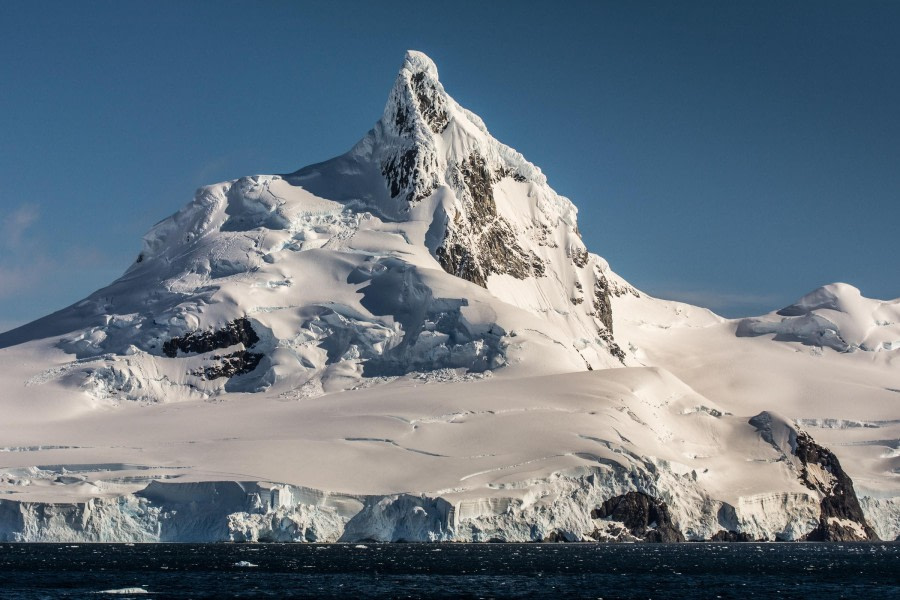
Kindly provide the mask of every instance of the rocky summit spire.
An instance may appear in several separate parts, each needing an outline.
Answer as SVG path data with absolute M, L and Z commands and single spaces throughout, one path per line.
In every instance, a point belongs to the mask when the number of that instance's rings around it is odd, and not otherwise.
M 441 185 L 439 145 L 435 137 L 446 130 L 450 121 L 450 100 L 439 81 L 437 68 L 432 60 L 423 53 L 410 50 L 406 54 L 388 99 L 381 119 L 376 129 L 380 134 L 381 155 L 379 159 L 382 174 L 386 180 L 391 198 L 399 203 L 387 210 L 404 212 L 428 196 Z
M 612 339 L 611 303 L 602 261 L 591 259 L 576 230 L 576 207 L 549 187 L 543 174 L 520 154 L 492 137 L 480 118 L 457 103 L 442 87 L 434 61 L 421 52 L 407 51 L 382 116 L 365 148 L 371 153 L 369 160 L 378 164 L 390 198 L 379 203 L 380 212 L 401 220 L 410 219 L 431 220 L 433 254 L 444 271 L 486 288 L 508 302 L 542 314 L 568 314 L 567 319 L 589 347 L 598 339 L 619 359 L 623 355 Z M 523 295 L 520 284 L 511 284 L 510 280 L 527 281 L 536 288 Z M 523 303 L 522 297 L 534 298 Z
M 411 50 L 406 54 L 385 108 L 381 123 L 389 132 L 401 137 L 409 137 L 421 142 L 428 137 L 428 130 L 438 135 L 446 129 L 450 119 L 447 96 L 439 80 L 437 68 L 433 61 L 423 53 Z
M 398 136 L 411 137 L 420 141 L 427 136 L 428 131 L 438 134 L 443 133 L 450 121 L 450 116 L 447 109 L 448 102 L 446 93 L 438 78 L 437 68 L 432 60 L 422 53 L 409 49 L 403 59 L 403 63 L 385 108 L 382 122 L 388 130 Z

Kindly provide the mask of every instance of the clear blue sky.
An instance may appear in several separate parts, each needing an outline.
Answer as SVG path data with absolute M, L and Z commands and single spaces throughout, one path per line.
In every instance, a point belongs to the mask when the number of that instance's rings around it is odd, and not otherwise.
M 377 121 L 406 48 L 423 50 L 437 62 L 445 88 L 460 102 L 482 116 L 494 135 L 543 168 L 552 186 L 579 205 L 581 228 L 589 248 L 607 258 L 615 270 L 649 293 L 703 304 L 730 316 L 757 314 L 785 305 L 816 286 L 838 280 L 858 285 L 868 297 L 895 298 L 900 289 L 900 2 L 570 2 L 566 3 L 492 2 L 53 2 L 9 0 L 0 4 L 0 301 L 0 330 L 71 304 L 117 277 L 134 260 L 144 231 L 188 202 L 197 186 L 253 173 L 287 172 L 344 152 Z

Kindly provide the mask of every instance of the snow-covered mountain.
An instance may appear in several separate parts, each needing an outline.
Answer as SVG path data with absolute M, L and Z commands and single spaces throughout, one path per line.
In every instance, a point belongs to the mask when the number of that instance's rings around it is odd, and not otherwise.
M 843 284 L 828 285 L 775 314 L 732 322 L 701 308 L 652 298 L 632 287 L 585 247 L 578 233 L 574 204 L 552 191 L 539 169 L 491 136 L 483 122 L 445 93 L 432 60 L 412 50 L 405 57 L 380 121 L 346 155 L 284 175 L 260 175 L 203 187 L 184 209 L 150 229 L 135 262 L 119 280 L 68 308 L 0 336 L 0 495 L 0 539 L 171 540 L 265 539 L 298 540 L 771 539 L 893 539 L 900 531 L 900 489 L 898 482 L 900 301 L 878 302 Z
M 575 206 L 548 187 L 545 177 L 519 154 L 492 138 L 480 120 L 445 94 L 430 58 L 412 51 L 406 56 L 380 121 L 348 154 L 285 176 L 254 176 L 201 188 L 191 204 L 154 227 L 145 237 L 141 253 L 123 277 L 80 303 L 0 337 L 0 347 L 57 335 L 59 347 L 81 361 L 82 386 L 97 396 L 156 402 L 183 396 L 207 397 L 227 391 L 294 390 L 316 393 L 356 387 L 373 378 L 462 367 L 472 374 L 526 362 L 529 373 L 570 371 L 618 365 L 622 354 L 613 340 L 607 264 L 588 253 L 577 232 Z

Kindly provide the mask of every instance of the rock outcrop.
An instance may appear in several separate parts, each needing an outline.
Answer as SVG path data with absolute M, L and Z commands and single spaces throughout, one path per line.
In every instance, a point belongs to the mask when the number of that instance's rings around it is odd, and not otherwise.
M 710 537 L 708 541 L 713 542 L 752 542 L 757 541 L 750 535 L 744 532 L 720 530 Z
M 193 331 L 179 337 L 174 337 L 164 342 L 162 350 L 166 356 L 172 358 L 178 356 L 179 352 L 189 354 L 197 354 L 209 352 L 218 349 L 224 349 L 240 343 L 246 348 L 250 348 L 259 341 L 259 337 L 254 330 L 249 320 L 245 318 L 240 318 L 232 321 L 220 329 L 203 331 Z
M 800 476 L 801 480 L 808 488 L 824 493 L 820 503 L 821 511 L 819 526 L 807 535 L 807 541 L 875 541 L 879 539 L 873 528 L 868 524 L 854 489 L 853 482 L 842 468 L 839 461 L 833 452 L 818 444 L 804 431 L 797 431 L 795 454 L 803 465 Z M 824 472 L 831 476 L 830 480 L 822 477 Z
M 804 486 L 820 495 L 820 513 L 818 526 L 804 537 L 809 541 L 871 541 L 880 539 L 866 520 L 850 478 L 842 468 L 834 453 L 815 442 L 809 434 L 770 412 L 764 412 L 750 419 L 750 424 L 757 428 L 763 440 L 769 443 L 780 455 L 781 460 L 789 463 Z
M 461 201 L 461 208 L 449 219 L 443 242 L 436 252 L 438 260 L 445 271 L 487 288 L 487 279 L 491 274 L 509 275 L 518 279 L 543 276 L 545 272 L 544 263 L 534 252 L 525 251 L 517 241 L 515 231 L 508 221 L 498 214 L 492 187 L 507 174 L 502 168 L 492 169 L 478 152 L 474 152 L 457 165 L 449 165 L 449 179 Z
M 244 348 L 225 354 L 217 354 L 207 357 L 202 367 L 193 370 L 189 373 L 204 380 L 213 380 L 221 378 L 229 378 L 254 371 L 265 356 L 261 353 L 249 351 L 260 339 L 248 318 L 240 318 L 227 323 L 224 327 L 203 331 L 193 331 L 165 341 L 162 348 L 164 354 L 170 358 L 187 355 L 204 354 L 215 350 L 229 348 L 241 344 Z
M 623 533 L 637 540 L 648 542 L 665 543 L 686 541 L 683 533 L 675 526 L 665 503 L 642 492 L 633 491 L 609 499 L 591 513 L 592 518 L 612 522 L 606 525 L 606 532 L 615 532 L 618 538 Z M 594 533 L 595 539 L 603 539 L 608 536 L 598 529 Z

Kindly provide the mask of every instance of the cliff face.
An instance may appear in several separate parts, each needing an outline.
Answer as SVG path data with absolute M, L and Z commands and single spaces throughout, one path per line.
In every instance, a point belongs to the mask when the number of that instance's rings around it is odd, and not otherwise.
M 852 481 L 843 469 L 834 453 L 815 442 L 809 434 L 771 413 L 764 412 L 750 420 L 750 424 L 756 427 L 762 438 L 781 454 L 781 458 L 793 468 L 802 484 L 820 496 L 820 512 L 817 526 L 805 535 L 805 539 L 811 541 L 874 541 L 879 539 L 874 530 L 868 523 L 856 495 Z
M 681 542 L 686 541 L 683 533 L 676 527 L 666 504 L 644 493 L 632 491 L 624 495 L 613 497 L 603 502 L 601 506 L 591 512 L 592 518 L 608 521 L 605 531 L 596 530 L 593 536 L 597 539 L 604 539 L 603 535 L 617 539 L 627 539 L 632 538 L 638 541 L 661 543 Z
M 859 502 L 851 479 L 842 468 L 839 461 L 833 452 L 816 443 L 809 434 L 803 431 L 797 431 L 794 453 L 802 465 L 800 475 L 801 480 L 806 486 L 823 494 L 820 505 L 821 511 L 818 527 L 805 537 L 810 541 L 876 541 L 880 539 L 867 521 Z
M 249 481 L 217 481 L 190 483 L 153 483 L 135 494 L 71 503 L 21 502 L 0 499 L 0 542 L 313 542 L 543 542 L 633 542 L 666 543 L 696 540 L 776 539 L 795 524 L 798 515 L 790 504 L 770 514 L 774 529 L 760 528 L 750 520 L 737 521 L 751 532 L 732 533 L 732 537 L 723 537 L 723 527 L 733 526 L 734 508 L 708 499 L 701 506 L 676 505 L 671 508 L 652 494 L 703 494 L 690 481 L 681 481 L 669 471 L 636 473 L 599 468 L 587 474 L 561 474 L 529 482 L 531 488 L 541 490 L 541 500 L 495 492 L 483 497 L 427 494 L 349 495 L 288 485 Z
M 493 186 L 503 178 L 502 172 L 493 172 L 481 155 L 474 153 L 457 165 L 453 165 L 449 176 L 460 207 L 448 221 L 443 241 L 436 251 L 438 260 L 445 271 L 484 287 L 490 275 L 508 275 L 521 280 L 531 277 L 542 277 L 545 273 L 544 262 L 533 252 L 528 252 L 519 245 L 516 234 L 509 222 L 499 215 L 493 193 Z

